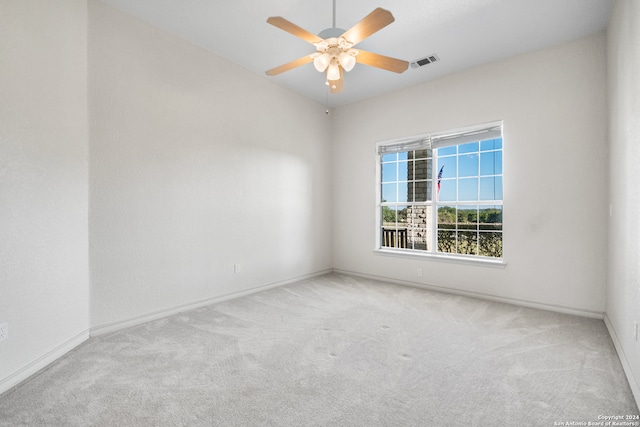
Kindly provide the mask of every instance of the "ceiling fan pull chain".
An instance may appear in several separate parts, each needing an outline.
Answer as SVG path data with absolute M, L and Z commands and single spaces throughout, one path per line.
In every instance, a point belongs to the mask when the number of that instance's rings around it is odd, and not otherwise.
M 330 90 L 331 89 L 327 88 L 326 97 L 326 109 L 325 114 L 328 115 L 329 115 L 330 110 L 329 109 L 329 94 Z

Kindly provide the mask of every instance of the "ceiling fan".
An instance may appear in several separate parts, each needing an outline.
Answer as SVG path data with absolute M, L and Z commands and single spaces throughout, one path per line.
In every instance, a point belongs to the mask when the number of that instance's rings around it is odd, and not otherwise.
M 342 91 L 344 86 L 344 71 L 350 72 L 356 63 L 360 63 L 393 72 L 401 73 L 408 69 L 409 62 L 353 48 L 356 44 L 395 21 L 392 14 L 387 10 L 380 8 L 374 10 L 347 31 L 337 28 L 335 24 L 335 0 L 333 6 L 333 27 L 326 29 L 315 35 L 283 18 L 278 16 L 268 18 L 266 22 L 314 45 L 316 49 L 314 53 L 266 71 L 267 75 L 274 76 L 302 65 L 313 62 L 317 71 L 326 73 L 326 83 L 329 87 L 330 93 L 338 93 Z

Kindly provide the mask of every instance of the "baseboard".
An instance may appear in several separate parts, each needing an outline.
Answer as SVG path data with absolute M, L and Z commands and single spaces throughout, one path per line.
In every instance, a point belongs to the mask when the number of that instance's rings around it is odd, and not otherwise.
M 640 383 L 636 379 L 625 353 L 614 329 L 613 325 L 605 312 L 604 321 L 622 365 L 637 405 L 640 409 Z
M 400 285 L 413 287 L 445 293 L 504 303 L 538 309 L 598 319 L 604 319 L 604 313 L 595 311 L 585 310 L 557 305 L 547 304 L 518 299 L 503 297 L 487 294 L 458 290 L 445 287 L 397 279 L 381 276 L 367 274 L 340 269 L 333 269 L 335 273 L 351 275 Z
M 280 281 L 264 284 L 248 289 L 181 305 L 145 314 L 120 321 L 113 322 L 89 328 L 91 337 L 120 330 L 137 325 L 167 317 L 178 313 L 241 297 L 249 295 L 295 282 L 312 278 L 331 273 L 333 269 L 327 269 L 306 275 L 298 276 Z
M 0 395 L 12 388 L 55 361 L 87 340 L 90 336 L 89 330 L 85 330 L 79 334 L 63 343 L 27 365 L 0 381 Z

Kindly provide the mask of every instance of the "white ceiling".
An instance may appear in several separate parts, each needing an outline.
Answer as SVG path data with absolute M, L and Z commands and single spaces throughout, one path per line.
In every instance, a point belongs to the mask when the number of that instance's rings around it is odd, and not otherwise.
M 356 46 L 369 51 L 409 61 L 436 54 L 441 61 L 419 68 L 410 68 L 402 75 L 359 64 L 345 76 L 344 92 L 329 95 L 324 76 L 308 64 L 274 77 L 266 77 L 264 71 L 316 51 L 313 45 L 266 23 L 268 16 L 280 16 L 315 34 L 332 26 L 334 0 L 101 0 L 112 6 L 229 60 L 294 91 L 331 107 L 344 105 L 421 83 L 453 72 L 575 39 L 605 29 L 613 0 L 378 0 L 336 0 L 336 26 L 347 30 L 378 6 L 393 12 L 396 21 Z

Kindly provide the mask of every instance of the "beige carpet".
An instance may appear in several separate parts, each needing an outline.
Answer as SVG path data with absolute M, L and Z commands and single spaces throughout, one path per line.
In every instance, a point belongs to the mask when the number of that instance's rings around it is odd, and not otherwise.
M 24 383 L 0 396 L 0 425 L 67 426 L 551 426 L 571 421 L 594 422 L 602 415 L 639 414 L 611 340 L 602 321 L 443 294 L 343 275 L 332 274 L 191 311 L 92 339 Z

